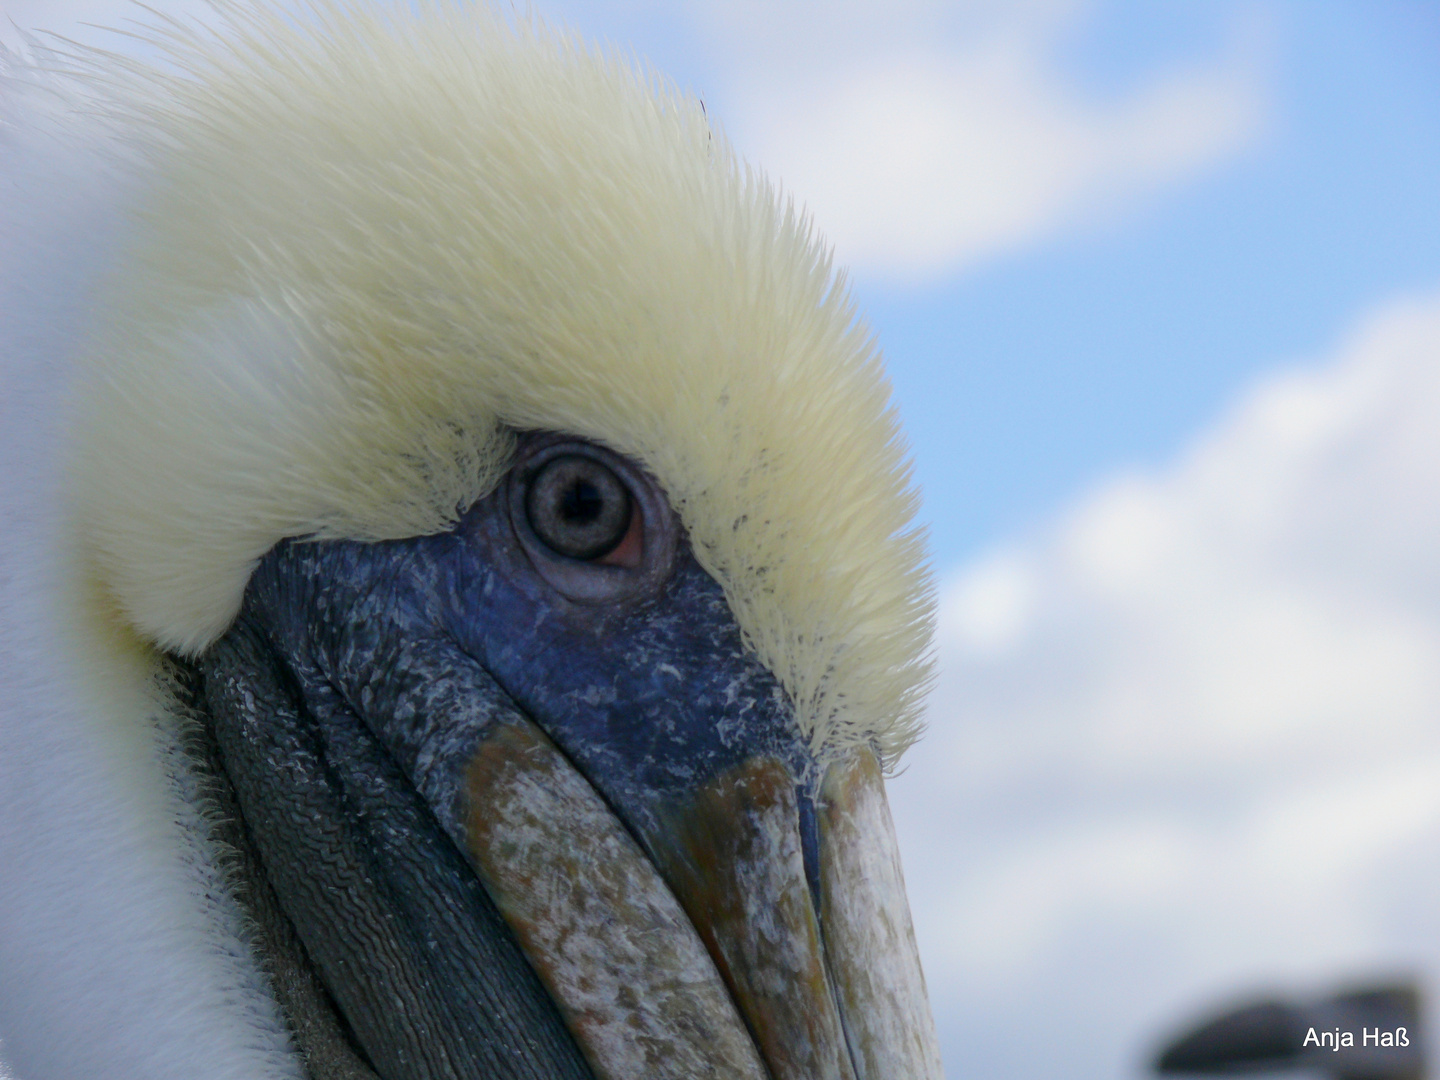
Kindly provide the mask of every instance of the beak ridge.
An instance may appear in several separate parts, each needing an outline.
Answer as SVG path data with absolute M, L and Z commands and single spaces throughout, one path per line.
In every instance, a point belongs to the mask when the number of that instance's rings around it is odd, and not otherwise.
M 828 957 L 859 1080 L 939 1080 L 943 1075 L 936 1034 L 914 935 L 895 836 L 879 763 L 873 752 L 867 748 L 828 768 L 817 804 L 821 841 L 822 920 Z

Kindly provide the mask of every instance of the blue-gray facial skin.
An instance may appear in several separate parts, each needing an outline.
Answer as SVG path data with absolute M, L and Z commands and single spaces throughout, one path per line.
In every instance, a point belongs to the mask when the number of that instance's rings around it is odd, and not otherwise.
M 443 746 L 487 719 L 475 708 L 460 709 L 465 721 L 457 726 L 455 688 L 488 678 L 513 706 L 540 726 L 639 835 L 652 831 L 655 805 L 761 753 L 777 755 L 808 780 L 809 756 L 793 724 L 793 712 L 776 679 L 747 652 L 721 587 L 698 565 L 658 487 L 631 464 L 594 446 L 569 440 L 531 441 L 508 481 L 443 534 L 383 543 L 284 543 L 266 556 L 252 577 L 244 614 L 260 623 L 308 699 L 319 705 L 327 687 L 341 697 L 423 789 L 424 760 L 459 760 Z M 557 455 L 579 451 L 600 457 L 639 490 L 636 511 L 647 518 L 645 550 L 637 567 L 586 565 L 548 552 L 525 520 L 523 492 L 533 473 Z
M 265 556 L 253 574 L 237 624 L 200 664 L 220 753 L 276 892 L 331 992 L 382 1075 L 446 1075 L 445 1068 L 490 1070 L 487 1075 L 583 1076 L 584 1067 L 462 853 L 470 798 L 464 769 L 497 724 L 535 724 L 584 776 L 658 867 L 689 857 L 666 839 L 676 809 L 707 783 L 758 758 L 780 762 L 793 784 L 806 882 L 818 912 L 818 842 L 813 797 L 816 770 L 778 680 L 748 653 L 722 589 L 699 565 L 661 488 L 635 464 L 594 444 L 557 435 L 522 436 L 515 465 L 503 483 L 442 534 L 379 543 L 286 541 Z M 616 475 L 629 493 L 639 537 L 630 565 L 560 555 L 537 532 L 525 499 L 538 474 L 561 457 L 587 459 Z M 438 1050 L 382 1006 L 385 994 L 406 1000 L 431 1029 L 447 1032 Z M 464 986 L 488 966 L 505 974 L 506 989 L 477 1011 Z M 414 1072 L 415 1055 L 448 1055 L 446 1064 Z M 378 938 L 336 928 L 357 921 L 384 929 Z M 372 990 L 358 990 L 348 974 L 362 968 Z M 542 1034 L 521 1037 L 527 1023 Z

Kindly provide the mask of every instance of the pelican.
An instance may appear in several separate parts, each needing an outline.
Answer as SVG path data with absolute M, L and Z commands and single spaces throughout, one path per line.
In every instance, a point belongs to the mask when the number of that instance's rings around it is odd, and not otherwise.
M 206 25 L 151 17 L 131 58 L 62 47 L 10 62 L 3 82 L 6 211 L 0 247 L 0 448 L 0 1054 L 19 1080 L 570 1078 L 929 1080 L 942 1075 L 882 779 L 917 733 L 933 606 L 905 452 L 879 355 L 810 221 L 731 148 L 697 100 L 628 60 L 531 21 L 460 3 L 218 0 Z

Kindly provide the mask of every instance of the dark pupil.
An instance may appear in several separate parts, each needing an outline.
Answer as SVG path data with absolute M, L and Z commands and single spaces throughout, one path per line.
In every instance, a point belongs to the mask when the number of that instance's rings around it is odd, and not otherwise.
M 587 480 L 577 480 L 563 493 L 560 510 L 562 518 L 569 524 L 584 525 L 596 521 L 600 516 L 604 508 L 604 498 L 595 485 Z
M 585 560 L 598 558 L 610 552 L 623 540 L 630 524 L 632 509 L 630 493 L 616 474 L 599 462 L 587 456 L 564 454 L 545 462 L 531 480 L 526 495 L 526 512 L 535 535 L 547 546 L 560 555 Z

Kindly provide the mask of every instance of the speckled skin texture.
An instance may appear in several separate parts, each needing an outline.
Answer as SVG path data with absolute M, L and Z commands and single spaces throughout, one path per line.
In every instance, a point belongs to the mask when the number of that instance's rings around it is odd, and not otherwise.
M 578 589 L 546 563 L 514 512 L 522 467 L 443 534 L 390 542 L 282 542 L 255 569 L 236 625 L 200 662 L 221 754 L 273 885 L 331 993 L 384 1080 L 477 1075 L 500 1077 L 584 1077 L 586 1065 L 466 859 L 466 767 L 495 725 L 529 718 L 541 727 L 652 856 L 669 811 L 709 781 L 760 755 L 778 760 L 797 782 L 805 877 L 813 896 L 818 887 L 816 822 L 808 786 L 815 773 L 777 680 L 748 654 L 722 591 L 695 561 L 662 499 L 641 499 L 651 526 L 644 566 Z
M 202 696 L 202 680 L 192 665 L 177 663 L 173 667 L 174 706 L 171 711 L 178 751 L 183 754 L 210 810 L 206 815 L 210 840 L 223 855 L 225 882 L 250 924 L 250 944 L 268 982 L 295 1049 L 302 1055 L 305 1080 L 378 1080 L 349 1027 L 324 986 L 266 874 L 257 849 L 223 765 L 213 723 Z
M 387 1080 L 446 1080 L 482 1076 L 537 1080 L 589 1077 L 589 1071 L 545 992 L 469 867 L 379 741 L 327 686 L 302 687 L 275 661 L 268 644 L 252 625 L 239 625 L 212 650 L 203 666 L 205 687 L 221 755 L 269 879 L 322 979 L 379 1076 Z

